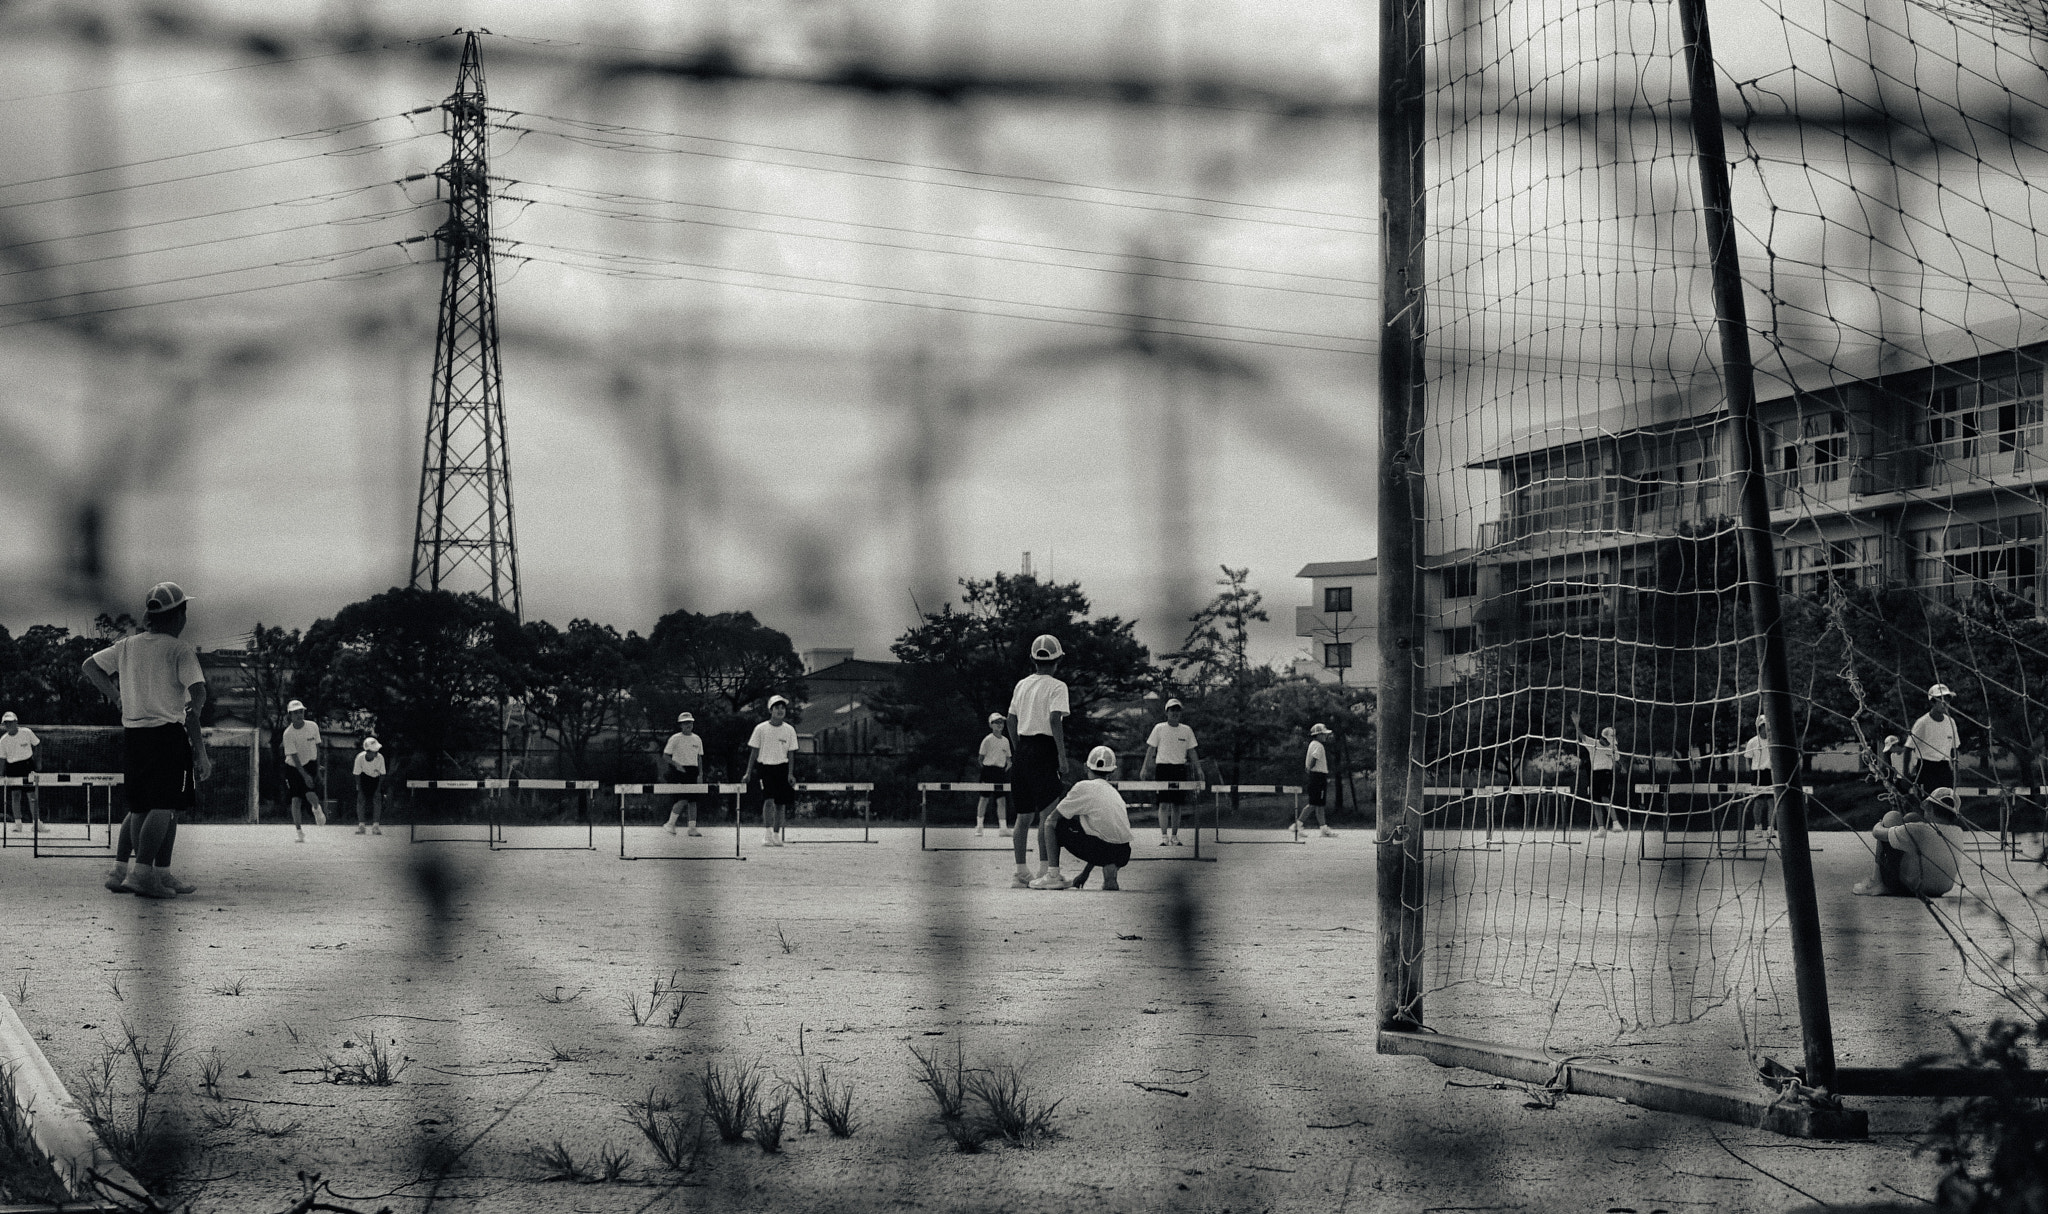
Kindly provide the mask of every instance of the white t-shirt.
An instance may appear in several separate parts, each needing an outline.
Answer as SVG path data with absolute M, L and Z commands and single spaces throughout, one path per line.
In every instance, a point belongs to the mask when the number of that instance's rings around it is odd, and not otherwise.
M 1305 769 L 1310 772 L 1320 772 L 1325 773 L 1329 772 L 1327 750 L 1319 739 L 1310 741 L 1306 754 L 1305 763 Z
M 304 720 L 297 726 L 287 725 L 282 732 L 281 749 L 286 763 L 309 764 L 317 761 L 320 738 L 319 728 L 312 720 Z
M 206 682 L 193 644 L 165 633 L 146 632 L 125 637 L 91 656 L 102 671 L 117 678 L 122 708 L 122 726 L 129 728 L 145 728 L 184 723 L 190 686 Z
M 1770 743 L 1763 735 L 1759 734 L 1751 737 L 1744 747 L 1744 754 L 1751 772 L 1765 771 L 1770 769 Z
M 762 765 L 787 765 L 790 761 L 790 756 L 797 751 L 799 743 L 795 728 L 787 722 L 778 725 L 770 721 L 763 721 L 755 726 L 749 738 L 748 746 L 758 751 L 758 763 Z
M 1193 729 L 1184 723 L 1177 725 L 1162 721 L 1156 724 L 1147 739 L 1147 745 L 1156 749 L 1156 762 L 1166 764 L 1185 764 L 1188 752 L 1197 748 L 1197 741 Z
M 39 744 L 39 739 L 33 731 L 25 727 L 20 727 L 11 735 L 0 731 L 0 761 L 9 762 L 18 762 L 31 758 L 35 747 Z
M 1016 717 L 1019 736 L 1052 735 L 1051 715 L 1056 712 L 1066 716 L 1071 714 L 1068 685 L 1054 676 L 1035 673 L 1019 681 L 1014 688 L 1009 714 Z
M 705 745 L 701 735 L 676 731 L 668 739 L 663 752 L 673 766 L 684 768 L 701 768 Z
M 979 749 L 980 765 L 995 767 L 1009 767 L 1012 755 L 1012 746 L 1007 736 L 990 733 L 982 739 Z
M 1960 733 L 1953 714 L 1948 714 L 1939 723 L 1930 715 L 1923 715 L 1913 725 L 1907 744 L 1922 761 L 1951 761 L 1960 743 Z
M 1133 842 L 1126 805 L 1119 792 L 1106 780 L 1097 778 L 1077 782 L 1055 806 L 1054 811 L 1061 816 L 1078 820 L 1083 830 L 1090 835 L 1112 844 Z
M 1915 822 L 1889 828 L 1888 838 L 1892 845 L 1911 854 L 1917 853 L 1921 860 L 1920 891 L 1930 896 L 1939 896 L 1959 882 L 1963 869 L 1963 852 L 1969 839 L 1960 826 L 1948 823 Z
M 366 751 L 359 751 L 354 759 L 353 774 L 361 776 L 383 777 L 386 773 L 386 764 L 382 752 L 373 753 Z
M 1591 769 L 1597 771 L 1614 769 L 1619 748 L 1601 738 L 1582 735 L 1579 743 L 1588 750 L 1591 758 Z

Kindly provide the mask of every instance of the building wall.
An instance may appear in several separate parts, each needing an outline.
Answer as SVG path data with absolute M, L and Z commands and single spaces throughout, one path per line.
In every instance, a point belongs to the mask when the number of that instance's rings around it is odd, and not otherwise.
M 1379 680 L 1377 574 L 1361 574 L 1311 578 L 1310 604 L 1296 607 L 1296 635 L 1306 640 L 1317 678 L 1331 682 L 1339 681 L 1338 671 L 1327 663 L 1327 647 L 1333 644 L 1351 645 L 1351 666 L 1341 673 L 1345 684 L 1378 687 Z M 1350 592 L 1350 610 L 1325 611 L 1331 590 Z

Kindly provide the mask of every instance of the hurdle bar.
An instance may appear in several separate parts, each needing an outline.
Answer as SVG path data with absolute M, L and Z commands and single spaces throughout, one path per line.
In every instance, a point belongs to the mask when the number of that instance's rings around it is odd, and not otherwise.
M 620 798 L 620 838 L 619 859 L 624 860 L 747 860 L 741 852 L 741 799 L 747 788 L 745 783 L 650 783 L 646 784 L 614 784 L 613 790 Z M 627 797 L 633 795 L 701 796 L 712 795 L 733 796 L 734 846 L 732 855 L 628 855 L 626 849 L 627 813 Z
M 410 790 L 484 791 L 494 793 L 502 791 L 573 791 L 586 794 L 601 789 L 601 782 L 592 780 L 530 779 L 526 778 L 483 778 L 462 780 L 407 780 L 406 787 Z M 544 850 L 595 850 L 594 821 L 589 813 L 587 797 L 580 799 L 586 832 L 586 843 L 582 845 L 536 845 L 507 843 L 504 836 L 505 824 L 500 821 L 497 812 L 497 797 L 491 797 L 485 838 L 437 837 L 423 838 L 417 835 L 417 822 L 408 821 L 408 843 L 458 843 L 485 842 L 489 851 Z
M 1265 839 L 1223 840 L 1220 833 L 1220 817 L 1224 796 L 1232 793 L 1290 795 L 1294 800 L 1294 817 L 1299 818 L 1303 786 L 1275 785 L 1210 785 L 1209 790 L 1215 795 L 1212 801 L 1212 841 L 1218 845 L 1248 845 L 1293 843 L 1293 839 L 1271 840 Z
M 881 841 L 870 837 L 871 795 L 875 786 L 872 782 L 820 783 L 791 783 L 792 790 L 797 793 L 820 792 L 861 793 L 862 837 L 858 839 L 789 839 L 786 832 L 795 806 L 790 807 L 791 813 L 785 817 L 784 843 L 789 845 L 804 844 L 818 845 L 827 844 L 873 844 Z
M 1210 787 L 1205 781 L 1108 781 L 1118 791 L 1145 792 L 1183 791 L 1201 793 Z M 1216 862 L 1217 856 L 1202 856 L 1199 824 L 1192 831 L 1194 845 L 1191 854 L 1159 856 L 1141 855 L 1134 849 L 1131 862 L 1148 861 Z M 1212 834 L 1215 828 L 1215 821 L 1212 817 Z
M 982 795 L 1007 795 L 1011 786 L 1006 782 L 936 782 L 917 784 L 920 795 L 920 851 L 1012 851 L 1014 845 L 997 847 L 985 846 L 933 846 L 926 841 L 929 828 L 929 794 L 933 792 L 970 792 Z M 1005 808 L 1013 811 L 1015 807 L 1011 804 Z M 999 813 L 999 827 L 1003 815 Z
M 1450 798 L 1453 804 L 1464 799 L 1480 801 L 1484 808 L 1483 841 L 1477 845 L 1427 846 L 1427 840 L 1450 832 L 1432 827 L 1425 835 L 1426 851 L 1499 851 L 1505 848 L 1505 840 L 1494 840 L 1494 807 L 1496 799 L 1510 794 L 1512 786 L 1477 786 L 1469 788 L 1461 786 L 1426 787 L 1422 790 L 1425 802 L 1430 798 Z
M 1669 808 L 1671 795 L 1726 797 L 1730 799 L 1707 809 L 1712 827 L 1712 854 L 1744 860 L 1767 861 L 1773 848 L 1748 843 L 1748 828 L 1740 824 L 1753 799 L 1774 796 L 1775 786 L 1750 783 L 1712 783 L 1634 784 L 1636 795 L 1662 799 L 1665 807 L 1662 811 L 1643 809 L 1635 812 L 1659 818 L 1661 843 L 1668 849 L 1671 841 L 1670 822 L 1678 815 Z M 1657 862 L 1704 858 L 1682 851 L 1676 855 L 1647 856 L 1647 828 L 1638 838 L 1638 859 Z M 1722 819 L 1731 806 L 1737 816 L 1737 842 L 1724 843 Z M 1801 792 L 1810 797 L 1815 791 L 1811 785 L 1801 785 Z M 1683 850 L 1689 842 L 1682 837 L 1677 845 Z M 1824 850 L 1809 843 L 1809 852 Z M 1681 816 L 1690 817 L 1699 810 Z
M 1997 850 L 2009 850 L 2016 854 L 2019 846 L 2018 831 L 2012 824 L 2015 801 L 2021 797 L 2048 796 L 2048 789 L 2016 786 L 1970 786 L 1953 788 L 1961 799 L 1994 799 L 1998 801 Z M 1957 817 L 1968 826 L 1972 833 L 1983 833 L 1979 827 L 1959 813 Z M 1985 845 L 1972 842 L 1972 850 L 1982 850 Z
M 0 788 L 25 787 L 30 789 L 31 849 L 32 858 L 100 858 L 113 851 L 116 831 L 112 822 L 113 789 L 126 783 L 123 773 L 34 772 L 25 776 L 0 777 Z M 81 841 L 72 842 L 46 834 L 42 819 L 40 789 L 44 787 L 78 787 L 84 789 L 85 805 L 84 835 Z M 91 842 L 92 788 L 106 789 L 104 800 L 106 816 L 103 823 L 107 830 L 107 839 L 103 845 Z M 0 846 L 5 844 L 5 832 L 0 830 Z
M 1547 829 L 1554 833 L 1551 839 L 1533 839 L 1529 842 L 1550 845 L 1577 846 L 1583 841 L 1569 836 L 1564 808 L 1581 800 L 1597 809 L 1604 808 L 1587 796 L 1576 792 L 1572 786 L 1560 784 L 1478 786 L 1467 788 L 1460 786 L 1424 787 L 1424 799 L 1435 796 L 1491 799 L 1515 796 L 1536 798 L 1536 810 L 1527 817 L 1526 830 L 1533 835 L 1539 835 Z M 1485 834 L 1486 844 L 1475 846 L 1429 847 L 1429 851 L 1496 850 L 1505 845 L 1505 837 L 1497 845 L 1493 840 L 1492 814 L 1489 810 Z M 1547 828 L 1541 824 L 1543 806 L 1554 803 L 1557 811 L 1551 826 Z M 1622 814 L 1630 812 L 1627 805 L 1614 805 L 1613 809 Z

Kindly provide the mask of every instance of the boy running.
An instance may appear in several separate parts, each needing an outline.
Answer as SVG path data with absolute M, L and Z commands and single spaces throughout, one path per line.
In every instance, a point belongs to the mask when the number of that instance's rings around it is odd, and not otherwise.
M 1007 734 L 1007 720 L 1003 714 L 991 713 L 987 721 L 989 732 L 981 741 L 979 749 L 980 772 L 978 782 L 992 784 L 1008 784 L 1013 749 Z M 996 805 L 999 822 L 999 836 L 1009 837 L 1008 811 L 1009 799 L 1004 793 L 983 794 L 977 801 L 975 835 L 983 836 L 985 817 L 992 800 Z
M 124 786 L 129 810 L 120 829 L 116 863 L 106 882 L 108 888 L 159 899 L 196 890 L 168 872 L 176 835 L 176 812 L 195 805 L 197 784 L 210 776 L 212 765 L 199 722 L 208 692 L 194 645 L 179 639 L 187 623 L 189 598 L 175 582 L 161 582 L 149 591 L 145 611 L 145 632 L 123 638 L 85 660 L 81 669 L 87 680 L 107 698 L 120 704 L 124 729 Z
M 704 751 L 703 738 L 694 732 L 694 715 L 683 711 L 677 718 L 678 729 L 667 740 L 663 754 L 678 784 L 702 784 L 702 758 Z M 702 836 L 698 826 L 698 799 L 690 796 L 681 796 L 673 803 L 664 830 L 671 835 L 676 834 L 676 824 L 681 813 L 687 808 L 688 814 L 687 835 Z
M 748 741 L 748 757 L 742 781 L 758 792 L 762 799 L 766 846 L 783 847 L 786 811 L 793 806 L 793 758 L 798 748 L 798 737 L 793 727 L 787 723 L 788 702 L 782 695 L 773 695 L 768 702 L 770 719 L 757 724 Z
M 1149 736 L 1140 780 L 1176 782 L 1200 779 L 1201 767 L 1196 737 L 1191 728 L 1182 722 L 1182 701 L 1171 697 L 1165 704 L 1165 720 L 1155 725 Z M 1169 845 L 1169 827 L 1173 846 L 1183 846 L 1178 833 L 1180 806 L 1186 802 L 1187 793 L 1179 790 L 1163 790 L 1157 794 L 1161 846 Z
M 317 725 L 307 720 L 303 703 L 294 698 L 287 705 L 288 726 L 282 731 L 281 744 L 286 789 L 297 842 L 305 842 L 301 821 L 300 808 L 302 799 L 309 805 L 317 826 L 325 827 L 326 819 L 318 790 L 317 762 L 320 744 L 320 732 Z
M 0 714 L 0 775 L 10 778 L 27 779 L 37 770 L 37 754 L 39 739 L 33 731 L 20 726 L 17 714 L 10 710 Z M 17 817 L 17 791 L 12 785 L 5 789 L 6 818 L 10 827 L 22 819 Z M 34 800 L 38 792 L 32 783 L 22 790 L 19 802 L 30 820 L 35 819 Z
M 365 739 L 352 765 L 358 793 L 356 812 L 358 820 L 356 834 L 361 835 L 365 833 L 366 806 L 368 815 L 368 833 L 381 835 L 381 807 L 378 797 L 381 780 L 386 773 L 386 762 L 381 753 L 381 744 L 375 737 Z
M 1014 888 L 1031 888 L 1033 876 L 1025 861 L 1026 840 L 1031 826 L 1040 825 L 1040 857 L 1049 863 L 1053 859 L 1051 831 L 1041 824 L 1041 815 L 1064 795 L 1067 761 L 1063 723 L 1071 711 L 1068 685 L 1054 675 L 1064 653 L 1056 637 L 1045 633 L 1034 640 L 1029 651 L 1036 670 L 1015 685 L 1006 724 L 1015 741 L 1011 785 L 1014 815 L 1013 853 L 1015 861 Z
M 1050 866 L 1045 875 L 1030 883 L 1030 889 L 1081 889 L 1096 866 L 1103 867 L 1103 890 L 1118 891 L 1117 870 L 1130 862 L 1132 836 L 1125 802 L 1109 780 L 1120 764 L 1117 754 L 1108 746 L 1096 746 L 1085 763 L 1094 778 L 1077 782 L 1052 809 L 1053 841 Z M 1059 860 L 1062 849 L 1075 855 L 1085 866 L 1070 885 L 1060 871 Z
M 1310 809 L 1314 809 L 1322 837 L 1335 837 L 1326 822 L 1325 805 L 1329 780 L 1329 763 L 1327 749 L 1322 739 L 1333 736 L 1333 732 L 1326 724 L 1316 723 L 1310 727 L 1310 740 L 1304 759 L 1306 782 L 1306 803 L 1297 813 L 1291 825 L 1293 842 L 1302 843 L 1306 815 Z

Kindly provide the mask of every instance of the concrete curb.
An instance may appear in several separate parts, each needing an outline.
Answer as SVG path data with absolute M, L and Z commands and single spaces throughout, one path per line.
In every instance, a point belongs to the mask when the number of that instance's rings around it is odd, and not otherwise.
M 0 995 L 0 1066 L 13 1071 L 16 1104 L 31 1127 L 31 1135 L 77 1198 L 97 1200 L 86 1177 L 93 1171 L 139 1194 L 146 1191 L 107 1150 L 6 998 Z

